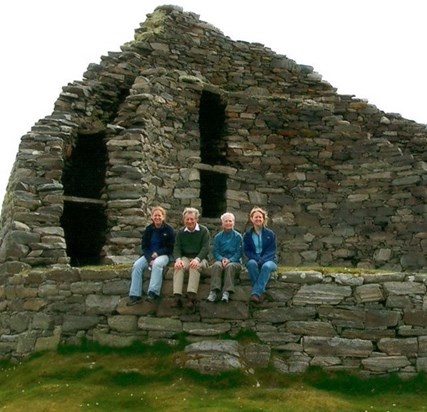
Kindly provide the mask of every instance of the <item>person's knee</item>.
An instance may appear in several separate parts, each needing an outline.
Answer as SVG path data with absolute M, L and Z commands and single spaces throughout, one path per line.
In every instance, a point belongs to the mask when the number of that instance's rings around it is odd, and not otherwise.
M 262 268 L 263 269 L 270 273 L 276 270 L 277 266 L 274 262 L 270 261 L 269 262 L 265 262 Z
M 163 270 L 163 269 L 166 265 L 161 262 L 153 262 L 153 266 L 152 264 L 153 269 L 156 269 Z
M 250 260 L 247 262 L 247 266 L 248 268 L 251 267 L 257 267 L 257 262 L 254 260 Z

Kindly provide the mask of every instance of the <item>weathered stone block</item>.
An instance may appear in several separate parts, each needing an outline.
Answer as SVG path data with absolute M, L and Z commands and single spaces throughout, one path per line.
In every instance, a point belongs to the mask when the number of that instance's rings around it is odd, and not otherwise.
M 211 336 L 220 335 L 228 332 L 232 329 L 230 323 L 226 322 L 217 323 L 195 322 L 184 322 L 183 325 L 183 331 L 192 335 L 205 336 Z
M 367 284 L 365 285 L 360 285 L 355 288 L 355 295 L 357 303 L 379 302 L 384 300 L 383 290 L 379 284 Z
M 128 333 L 133 332 L 137 330 L 137 317 L 130 315 L 117 315 L 108 317 L 107 321 L 110 328 L 116 331 L 121 332 Z
M 333 356 L 341 356 L 364 357 L 369 356 L 373 350 L 373 346 L 371 341 L 358 339 L 348 339 L 337 337 L 330 338 L 326 337 L 303 337 L 303 343 L 304 351 L 310 355 Z
M 334 326 L 347 327 L 354 328 L 358 328 L 362 329 L 364 327 L 365 315 L 365 311 L 360 309 L 348 306 L 344 308 L 340 307 L 328 306 L 321 306 L 318 310 L 320 320 L 326 319 L 330 320 Z
M 424 295 L 426 292 L 426 287 L 423 283 L 417 282 L 385 282 L 383 285 L 386 294 L 403 295 L 410 295 L 417 294 Z
M 82 330 L 86 330 L 94 328 L 99 322 L 98 316 L 83 316 L 65 315 L 63 322 L 63 332 L 68 333 L 74 333 Z
M 289 321 L 286 326 L 288 331 L 296 335 L 313 336 L 327 336 L 331 337 L 337 335 L 337 333 L 330 323 L 326 322 L 316 321 Z
M 293 305 L 305 305 L 338 304 L 343 301 L 344 298 L 351 296 L 351 287 L 347 286 L 341 286 L 325 284 L 320 284 L 316 285 L 303 285 L 293 298 Z
M 201 319 L 216 319 L 237 320 L 241 320 L 248 319 L 249 315 L 249 306 L 245 303 L 233 300 L 230 300 L 228 304 L 224 304 L 220 302 L 213 304 L 209 302 L 201 301 L 199 307 Z
M 113 312 L 117 306 L 117 305 L 121 297 L 117 296 L 97 295 L 91 294 L 93 295 L 88 295 L 85 301 L 87 314 L 109 314 Z
M 365 313 L 365 317 L 364 324 L 366 328 L 372 328 L 389 327 L 396 326 L 400 320 L 402 315 L 400 311 L 375 310 L 371 310 L 367 309 Z
M 281 323 L 287 321 L 297 320 L 304 321 L 312 320 L 316 316 L 316 312 L 315 308 L 311 306 L 305 307 L 285 307 L 264 309 L 260 309 L 254 312 L 253 317 L 258 321 L 276 323 Z
M 177 319 L 163 318 L 145 317 L 141 317 L 138 321 L 138 328 L 143 330 L 152 331 L 168 331 L 176 333 L 182 332 L 183 328 L 182 322 Z
M 405 309 L 404 311 L 403 320 L 405 324 L 410 325 L 416 326 L 427 327 L 427 312 L 422 310 L 412 309 Z
M 314 271 L 287 271 L 279 273 L 278 278 L 281 281 L 289 283 L 303 284 L 306 285 L 321 283 L 325 277 L 320 272 Z
M 389 372 L 394 372 L 406 367 L 410 365 L 410 363 L 406 356 L 373 356 L 366 359 L 363 359 L 362 362 L 363 367 L 368 370 L 374 372 L 380 372 L 384 373 Z
M 381 338 L 377 344 L 380 350 L 388 355 L 402 355 L 411 357 L 415 356 L 418 352 L 418 342 L 417 338 L 405 338 L 401 339 Z
M 256 343 L 251 343 L 242 345 L 241 351 L 245 360 L 245 362 L 248 366 L 253 367 L 266 368 L 269 364 L 271 353 L 271 347 L 268 345 L 264 345 Z

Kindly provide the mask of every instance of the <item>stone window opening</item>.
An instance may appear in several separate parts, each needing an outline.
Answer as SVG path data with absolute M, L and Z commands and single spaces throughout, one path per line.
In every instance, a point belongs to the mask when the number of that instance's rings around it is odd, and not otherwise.
M 225 127 L 225 111 L 226 105 L 219 94 L 203 91 L 201 96 L 199 112 L 200 146 L 200 154 L 202 163 L 213 165 L 224 165 L 227 163 L 226 152 Z
M 105 185 L 105 180 L 107 152 L 103 133 L 91 135 L 79 135 L 76 140 L 76 144 L 69 157 L 65 159 L 62 180 L 64 191 L 64 209 L 61 218 L 61 226 L 64 230 L 67 252 L 71 266 L 95 265 L 101 263 L 101 250 L 104 245 L 107 226 L 105 212 L 105 203 L 101 198 L 102 191 Z
M 202 163 L 214 166 L 227 164 L 226 151 L 225 128 L 225 112 L 226 104 L 219 94 L 214 93 L 207 91 L 203 91 L 201 96 L 199 112 L 200 146 L 200 155 Z M 216 172 L 204 170 L 200 170 L 200 192 L 202 212 L 203 216 L 207 218 L 216 218 L 226 210 L 227 175 Z
M 227 186 L 227 175 L 210 171 L 200 170 L 200 189 L 202 212 L 203 216 L 207 218 L 217 218 L 226 211 L 226 197 L 225 197 Z

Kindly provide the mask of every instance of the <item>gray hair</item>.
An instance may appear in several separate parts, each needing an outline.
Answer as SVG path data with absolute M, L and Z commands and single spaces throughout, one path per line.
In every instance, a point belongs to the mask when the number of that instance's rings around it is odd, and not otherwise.
M 222 214 L 220 218 L 221 220 L 222 221 L 227 218 L 231 218 L 233 221 L 234 223 L 235 221 L 235 217 L 233 213 L 227 212 L 223 214 Z
M 194 214 L 196 218 L 197 219 L 198 219 L 200 214 L 198 209 L 191 207 L 186 207 L 183 212 L 182 215 L 184 219 L 187 214 Z

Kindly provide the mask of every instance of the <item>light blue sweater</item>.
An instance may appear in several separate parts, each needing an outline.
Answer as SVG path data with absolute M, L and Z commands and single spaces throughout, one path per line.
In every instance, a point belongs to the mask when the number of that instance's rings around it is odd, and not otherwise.
M 233 229 L 230 231 L 222 231 L 217 234 L 214 238 L 214 248 L 213 253 L 215 261 L 219 261 L 223 258 L 227 258 L 232 262 L 240 262 L 242 255 L 242 235 L 238 232 Z

